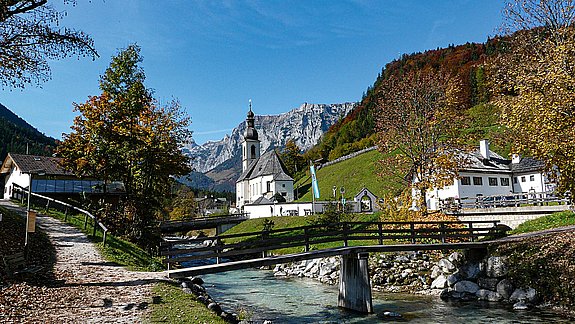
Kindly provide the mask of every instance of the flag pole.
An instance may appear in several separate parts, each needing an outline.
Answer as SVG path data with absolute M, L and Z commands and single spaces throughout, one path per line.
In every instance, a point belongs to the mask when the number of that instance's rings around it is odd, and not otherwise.
M 313 162 L 310 159 L 310 174 L 312 178 L 312 215 L 315 215 L 315 190 L 314 186 L 315 176 L 315 171 L 313 166 Z

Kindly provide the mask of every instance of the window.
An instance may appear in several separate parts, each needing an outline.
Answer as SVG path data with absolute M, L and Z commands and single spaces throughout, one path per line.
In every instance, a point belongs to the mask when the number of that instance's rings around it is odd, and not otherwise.
M 285 192 L 281 192 L 281 196 L 286 197 L 287 195 L 287 193 Z
M 271 190 L 271 182 L 269 181 L 266 182 L 267 187 L 267 191 L 265 192 L 270 192 Z
M 285 184 L 282 184 L 282 188 L 285 188 Z
M 534 175 L 530 175 L 530 181 L 535 181 L 535 179 Z
M 525 176 L 522 176 L 521 178 L 521 182 L 525 182 L 526 180 Z
M 501 187 L 502 186 L 509 186 L 509 178 L 500 178 Z
M 481 186 L 482 184 L 482 177 L 473 177 L 473 184 L 476 185 Z
M 252 145 L 251 148 L 251 159 L 255 159 L 256 157 L 256 150 L 255 145 Z
M 518 183 L 518 177 L 514 177 L 514 178 L 513 182 L 516 183 Z
M 471 185 L 471 181 L 470 177 L 466 176 L 461 178 L 461 184 L 464 185 Z
M 498 185 L 498 181 L 497 178 L 493 177 L 490 177 L 488 178 L 489 186 L 496 186 Z

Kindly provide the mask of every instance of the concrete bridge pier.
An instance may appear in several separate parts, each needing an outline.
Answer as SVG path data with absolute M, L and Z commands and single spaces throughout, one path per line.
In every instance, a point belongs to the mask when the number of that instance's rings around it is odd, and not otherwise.
M 342 255 L 340 271 L 340 277 L 338 301 L 338 306 L 344 308 L 363 313 L 373 313 L 371 288 L 368 265 L 368 261 L 369 253 L 353 253 L 348 255 Z

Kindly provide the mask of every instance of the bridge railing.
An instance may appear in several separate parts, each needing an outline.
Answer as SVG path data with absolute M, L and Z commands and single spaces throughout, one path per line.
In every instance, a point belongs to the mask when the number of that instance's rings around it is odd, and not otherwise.
M 214 216 L 203 217 L 197 218 L 186 218 L 177 220 L 173 220 L 159 221 L 158 225 L 162 233 L 168 233 L 172 232 L 185 231 L 193 229 L 200 229 L 209 228 L 218 224 L 223 223 L 238 223 L 244 220 L 249 219 L 249 213 L 237 213 L 239 214 L 234 214 Z
M 88 225 L 89 219 L 92 221 L 93 231 L 92 236 L 96 237 L 96 232 L 97 228 L 100 228 L 102 232 L 102 242 L 105 247 L 107 237 L 108 229 L 104 224 L 99 221 L 96 216 L 85 210 L 55 199 L 32 192 L 30 196 L 34 197 L 35 204 L 45 200 L 45 211 L 48 211 L 51 207 L 59 209 L 64 213 L 65 220 L 74 215 L 70 215 L 70 211 L 75 211 L 83 215 L 83 220 L 84 224 L 82 228 L 86 229 Z M 24 203 L 28 196 L 28 191 L 24 188 L 14 183 L 12 198 L 14 199 L 21 200 L 21 203 Z
M 314 225 L 282 229 L 235 234 L 221 235 L 211 237 L 163 242 L 160 254 L 165 257 L 164 262 L 170 267 L 186 262 L 197 260 L 215 259 L 218 263 L 225 259 L 235 259 L 249 257 L 266 256 L 269 251 L 298 247 L 302 247 L 300 252 L 307 252 L 327 244 L 337 242 L 343 246 L 372 245 L 382 245 L 393 242 L 394 244 L 441 243 L 469 241 L 474 241 L 487 236 L 504 234 L 504 229 L 498 226 L 499 221 L 470 221 L 466 222 L 447 221 L 443 222 L 347 222 L 329 226 L 321 225 Z

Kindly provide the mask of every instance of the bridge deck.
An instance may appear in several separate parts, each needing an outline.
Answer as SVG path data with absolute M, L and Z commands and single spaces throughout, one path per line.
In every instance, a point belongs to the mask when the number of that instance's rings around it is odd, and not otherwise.
M 466 242 L 454 243 L 432 244 L 407 244 L 342 247 L 300 253 L 253 259 L 237 261 L 186 268 L 166 271 L 170 278 L 179 278 L 202 275 L 230 271 L 249 268 L 279 264 L 283 263 L 294 262 L 312 259 L 366 252 L 388 252 L 409 251 L 432 250 L 466 249 L 483 248 L 493 241 L 483 241 L 481 242 Z

